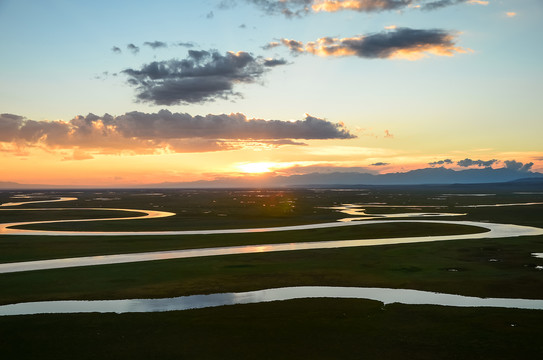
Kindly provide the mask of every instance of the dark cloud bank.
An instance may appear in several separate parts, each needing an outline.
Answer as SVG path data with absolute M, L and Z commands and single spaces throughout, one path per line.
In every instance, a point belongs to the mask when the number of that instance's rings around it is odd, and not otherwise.
M 228 52 L 223 55 L 216 51 L 203 51 L 189 50 L 187 58 L 182 60 L 174 59 L 163 61 L 157 61 L 144 65 L 139 69 L 127 69 L 122 72 L 128 76 L 128 83 L 136 87 L 138 101 L 153 103 L 157 105 L 172 105 L 186 103 L 198 103 L 228 98 L 241 95 L 233 90 L 236 83 L 253 83 L 258 81 L 270 68 L 286 64 L 286 60 L 278 59 L 267 59 L 260 57 L 256 57 L 246 52 Z
M 60 121 L 35 121 L 17 115 L 7 114 L 0 114 L 0 142 L 14 144 L 18 147 L 32 147 L 39 146 L 51 149 L 82 149 L 97 150 L 101 153 L 113 153 L 121 151 L 128 151 L 136 153 L 151 153 L 165 149 L 172 152 L 200 152 L 238 149 L 243 147 L 243 142 L 248 141 L 272 146 L 291 145 L 306 145 L 296 140 L 325 139 L 348 139 L 356 137 L 341 125 L 310 116 L 302 120 L 293 121 L 249 119 L 242 113 L 199 116 L 194 116 L 184 113 L 172 113 L 167 110 L 162 110 L 157 113 L 130 112 L 119 116 L 104 115 L 98 116 L 91 114 L 74 118 L 68 122 Z

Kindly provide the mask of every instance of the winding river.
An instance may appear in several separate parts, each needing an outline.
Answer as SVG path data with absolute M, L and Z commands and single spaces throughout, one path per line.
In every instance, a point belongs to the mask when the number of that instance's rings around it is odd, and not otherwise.
M 0 316 L 25 315 L 52 313 L 56 314 L 77 313 L 133 313 L 174 311 L 205 308 L 229 305 L 259 303 L 297 299 L 321 298 L 362 299 L 376 300 L 385 304 L 397 303 L 413 305 L 435 305 L 461 307 L 492 307 L 543 310 L 543 300 L 500 298 L 483 298 L 405 289 L 352 287 L 303 286 L 297 287 L 275 288 L 255 291 L 235 293 L 221 293 L 206 295 L 194 295 L 170 298 L 148 299 L 60 301 L 51 301 L 20 303 L 0 306 Z
M 85 266 L 183 258 L 266 252 L 370 246 L 438 241 L 543 235 L 543 229 L 525 226 L 467 221 L 433 220 L 408 220 L 413 217 L 418 218 L 444 216 L 459 216 L 465 214 L 439 213 L 415 213 L 370 215 L 365 213 L 363 208 L 371 205 L 348 205 L 330 208 L 354 217 L 342 219 L 337 222 L 265 228 L 200 230 L 124 232 L 64 231 L 29 230 L 12 228 L 22 225 L 64 222 L 129 220 L 171 216 L 176 214 L 170 212 L 108 208 L 61 208 L 19 209 L 13 210 L 107 210 L 137 212 L 143 215 L 129 218 L 85 219 L 24 222 L 0 224 L 0 234 L 9 235 L 95 236 L 221 234 L 288 231 L 395 222 L 455 224 L 474 226 L 487 229 L 487 232 L 473 234 L 375 239 L 331 241 L 208 248 L 72 258 L 0 264 L 0 273 L 6 273 Z M 384 303 L 421 304 L 470 307 L 495 307 L 543 310 L 543 300 L 491 298 L 482 298 L 404 289 L 340 287 L 305 286 L 269 289 L 238 293 L 223 293 L 207 295 L 196 295 L 162 299 L 143 299 L 76 301 L 49 301 L 12 304 L 0 306 L 0 316 L 52 313 L 71 313 L 94 312 L 103 313 L 156 312 L 204 308 L 228 305 L 257 303 L 307 298 L 351 298 L 375 300 Z M 72 201 L 78 198 L 62 197 L 58 199 L 3 203 L 0 207 L 6 208 L 32 203 Z M 520 204 L 497 204 L 492 206 L 534 205 L 539 203 Z M 372 205 L 378 207 L 399 207 L 382 205 Z M 541 253 L 533 253 L 537 257 L 543 257 Z
M 231 234 L 302 230 L 351 226 L 358 226 L 381 223 L 391 223 L 400 221 L 404 223 L 420 223 L 453 224 L 473 226 L 487 229 L 487 232 L 471 234 L 393 238 L 354 240 L 345 240 L 257 245 L 237 246 L 164 251 L 81 257 L 7 263 L 0 264 L 0 273 L 4 273 L 88 266 L 198 257 L 270 252 L 357 247 L 456 240 L 497 238 L 526 236 L 543 235 L 543 229 L 533 227 L 516 225 L 468 221 L 432 220 L 389 220 L 385 218 L 414 217 L 458 216 L 464 214 L 417 213 L 373 215 L 373 217 L 346 218 L 336 222 L 264 228 L 221 229 L 201 230 L 145 231 L 136 232 L 130 231 L 115 232 L 85 231 L 57 231 L 14 229 L 13 226 L 62 222 L 130 220 L 146 218 L 154 218 L 176 215 L 169 212 L 127 209 L 93 208 L 78 208 L 76 209 L 110 210 L 140 212 L 143 216 L 124 218 L 60 220 L 8 223 L 0 224 L 0 234 L 11 235 L 90 236 L 130 236 Z M 366 215 L 359 205 L 344 205 L 346 206 L 333 208 L 349 215 Z M 61 198 L 48 201 L 70 201 L 75 198 Z M 9 203 L 3 207 L 21 205 L 21 203 Z M 53 210 L 65 210 L 69 208 L 56 208 Z

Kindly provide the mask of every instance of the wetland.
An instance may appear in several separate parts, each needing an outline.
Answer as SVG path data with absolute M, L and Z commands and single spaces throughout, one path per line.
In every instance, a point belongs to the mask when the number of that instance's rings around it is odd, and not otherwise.
M 169 298 L 260 292 L 266 289 L 320 287 L 355 289 L 370 288 L 439 293 L 476 298 L 516 299 L 528 301 L 543 299 L 542 259 L 531 255 L 542 253 L 543 195 L 539 190 L 455 187 L 374 187 L 347 190 L 329 189 L 228 190 L 124 190 L 71 192 L 47 191 L 36 194 L 22 191 L 0 192 L 0 204 L 25 203 L 0 207 L 0 216 L 4 233 L 0 235 L 0 266 L 75 258 L 74 267 L 0 274 L 0 304 L 32 306 L 31 302 L 148 299 L 152 301 Z M 50 314 L 0 317 L 2 345 L 9 352 L 19 350 L 17 330 L 32 324 L 46 332 L 30 331 L 25 338 L 40 342 L 45 333 L 72 339 L 83 346 L 91 346 L 98 338 L 91 328 L 107 332 L 104 327 L 115 320 L 118 335 L 127 338 L 126 346 L 137 358 L 140 338 L 132 327 L 161 319 L 184 318 L 187 322 L 173 332 L 195 344 L 202 340 L 198 332 L 187 333 L 190 320 L 205 323 L 203 319 L 214 314 L 217 327 L 227 331 L 217 338 L 217 343 L 234 343 L 243 337 L 256 340 L 238 326 L 262 330 L 270 341 L 281 335 L 272 331 L 283 320 L 298 345 L 306 344 L 291 329 L 313 333 L 316 325 L 322 336 L 332 336 L 331 328 L 345 335 L 345 344 L 352 354 L 375 354 L 377 344 L 364 349 L 345 334 L 349 330 L 361 335 L 373 322 L 367 318 L 391 311 L 402 314 L 396 319 L 417 318 L 411 330 L 431 337 L 430 346 L 453 348 L 468 332 L 468 328 L 482 319 L 501 318 L 516 330 L 537 331 L 531 322 L 543 319 L 540 310 L 489 308 L 459 309 L 453 306 L 393 304 L 377 299 L 350 299 L 324 296 L 251 304 L 243 304 L 150 314 Z M 78 266 L 76 262 L 86 257 L 133 256 L 142 253 L 154 253 L 163 260 L 88 266 Z M 218 248 L 243 248 L 254 247 L 249 253 L 168 259 L 165 253 L 184 251 L 214 251 Z M 458 316 L 457 321 L 440 330 L 443 337 L 436 337 L 436 327 L 417 317 Z M 84 341 L 58 327 L 66 321 L 74 324 L 89 321 L 77 329 L 89 337 Z M 511 343 L 511 329 L 504 327 L 485 342 L 484 348 L 507 338 Z M 515 340 L 514 346 L 524 346 L 523 354 L 541 354 L 541 347 L 527 340 Z M 181 354 L 169 346 L 170 337 L 155 339 L 166 355 Z M 359 326 L 342 322 L 336 314 L 356 314 L 361 316 Z M 379 246 L 337 246 L 346 241 L 380 242 Z M 453 329 L 464 331 L 447 346 L 445 339 Z M 463 346 L 442 358 L 453 358 L 470 347 Z M 270 245 L 285 246 L 269 253 L 258 250 Z M 411 349 L 409 344 L 396 344 L 396 351 Z M 306 244 L 320 244 L 294 251 L 285 251 Z M 321 309 L 322 314 L 310 320 L 311 311 Z M 388 319 L 387 325 L 398 327 L 397 320 Z M 510 229 L 499 237 L 492 237 L 501 229 Z M 489 351 L 502 359 L 506 352 Z M 273 346 L 274 354 L 288 354 Z M 193 347 L 184 341 L 187 355 Z M 256 323 L 268 321 L 264 329 Z M 165 323 L 160 331 L 172 328 Z M 151 212 L 168 216 L 148 216 Z M 5 231 L 22 230 L 17 235 Z M 401 336 L 409 337 L 407 327 Z M 382 326 L 375 334 L 386 331 Z

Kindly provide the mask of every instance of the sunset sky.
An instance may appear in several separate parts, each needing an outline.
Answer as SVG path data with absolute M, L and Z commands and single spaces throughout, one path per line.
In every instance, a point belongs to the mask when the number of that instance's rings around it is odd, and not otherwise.
M 265 173 L 288 175 L 315 172 L 348 171 L 385 173 L 439 166 L 457 169 L 507 166 L 513 160 L 528 165 L 527 170 L 543 172 L 543 2 L 539 0 L 186 0 L 0 0 L 0 181 L 26 183 L 109 186 L 200 180 Z

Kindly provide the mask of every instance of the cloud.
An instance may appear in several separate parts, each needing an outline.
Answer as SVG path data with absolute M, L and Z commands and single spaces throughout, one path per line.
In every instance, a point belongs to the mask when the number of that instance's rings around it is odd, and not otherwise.
M 134 54 L 135 54 L 139 53 L 139 49 L 140 50 L 138 46 L 137 46 L 132 43 L 131 43 L 126 46 L 128 50 L 132 52 Z
M 437 161 L 433 162 L 427 164 L 431 166 L 432 166 L 448 164 L 452 164 L 454 162 L 450 159 L 446 159 Z
M 178 42 L 174 44 L 174 45 L 182 47 L 191 48 L 195 46 L 196 45 L 192 42 Z
M 303 42 L 298 41 L 290 39 L 282 39 L 281 38 L 280 43 L 288 48 L 292 52 L 296 54 L 297 53 L 302 53 L 305 51 L 305 47 L 303 43 Z M 270 45 L 274 43 L 271 43 L 267 45 Z
M 267 44 L 262 47 L 265 50 L 267 50 L 275 48 L 281 46 L 281 43 L 274 41 Z
M 289 18 L 300 17 L 311 13 L 322 12 L 352 11 L 368 13 L 372 13 L 386 11 L 396 11 L 408 9 L 437 10 L 446 7 L 465 3 L 472 4 L 487 5 L 490 1 L 476 0 L 243 0 L 243 2 L 252 4 L 267 14 L 272 15 L 283 15 Z M 231 0 L 229 1 L 222 1 L 218 8 L 225 9 L 235 6 L 236 1 Z
M 291 121 L 251 119 L 240 113 L 199 116 L 194 116 L 184 113 L 172 113 L 166 109 L 155 113 L 131 112 L 118 116 L 112 116 L 108 114 L 101 116 L 90 114 L 86 116 L 78 116 L 69 121 L 37 121 L 10 114 L 0 114 L 0 144 L 5 151 L 22 153 L 22 149 L 29 147 L 38 147 L 49 151 L 71 149 L 74 154 L 63 159 L 68 160 L 90 159 L 95 154 L 129 153 L 134 154 L 151 154 L 159 152 L 198 152 L 241 149 L 247 147 L 271 148 L 287 145 L 306 145 L 298 140 L 324 139 L 348 139 L 356 137 L 342 125 L 308 115 L 302 120 Z
M 122 72 L 128 76 L 128 83 L 136 87 L 138 101 L 149 102 L 158 105 L 170 105 L 186 103 L 201 103 L 218 99 L 224 99 L 241 95 L 233 90 L 234 86 L 239 83 L 253 83 L 259 80 L 264 73 L 272 67 L 286 64 L 285 60 L 271 59 L 265 59 L 261 57 L 256 57 L 246 52 L 228 52 L 223 55 L 215 51 L 203 51 L 189 50 L 187 59 L 181 60 L 173 59 L 165 61 L 154 62 L 143 65 L 141 69 L 127 69 Z
M 507 12 L 505 13 L 507 17 L 511 18 L 517 16 L 517 13 L 515 12 Z
M 122 51 L 119 47 L 115 46 L 113 46 L 111 50 L 115 53 L 118 54 L 122 53 Z
M 507 169 L 515 171 L 524 172 L 528 172 L 533 167 L 534 163 L 532 162 L 526 163 L 518 162 L 514 160 L 506 160 L 505 162 L 504 160 L 505 168 Z
M 456 165 L 463 167 L 475 166 L 482 167 L 490 167 L 495 163 L 499 161 L 495 159 L 494 159 L 486 161 L 480 160 L 474 160 L 467 158 L 466 159 L 458 161 Z
M 310 12 L 312 3 L 315 1 L 313 0 L 245 0 L 245 2 L 253 4 L 266 13 L 271 15 L 275 15 L 280 14 L 285 16 L 289 18 L 296 17 L 300 17 Z
M 151 42 L 144 42 L 144 44 L 143 45 L 151 47 L 152 49 L 165 48 L 167 47 L 167 43 L 160 41 L 155 41 Z
M 397 10 L 408 7 L 410 5 L 415 1 L 412 0 L 314 0 L 312 7 L 313 11 L 318 12 L 322 11 L 329 12 L 334 12 L 342 10 L 352 10 L 362 12 L 378 12 L 388 10 Z
M 440 56 L 452 56 L 456 53 L 466 53 L 464 49 L 455 45 L 456 33 L 438 29 L 423 30 L 425 29 L 397 28 L 392 30 L 366 35 L 360 35 L 348 38 L 340 38 L 325 37 L 306 44 L 295 40 L 281 39 L 281 44 L 287 47 L 293 54 L 306 53 L 322 56 L 354 56 L 373 59 L 400 58 L 412 60 L 420 59 L 428 54 L 432 54 Z
M 466 3 L 472 5 L 488 5 L 490 1 L 476 0 L 438 0 L 436 1 L 432 1 L 421 5 L 420 8 L 424 10 L 436 10 L 442 8 L 459 4 Z
M 379 162 L 371 164 L 371 166 L 386 166 L 391 164 L 389 163 L 382 162 Z
M 263 65 L 267 67 L 273 67 L 287 64 L 287 61 L 284 59 L 264 59 Z

